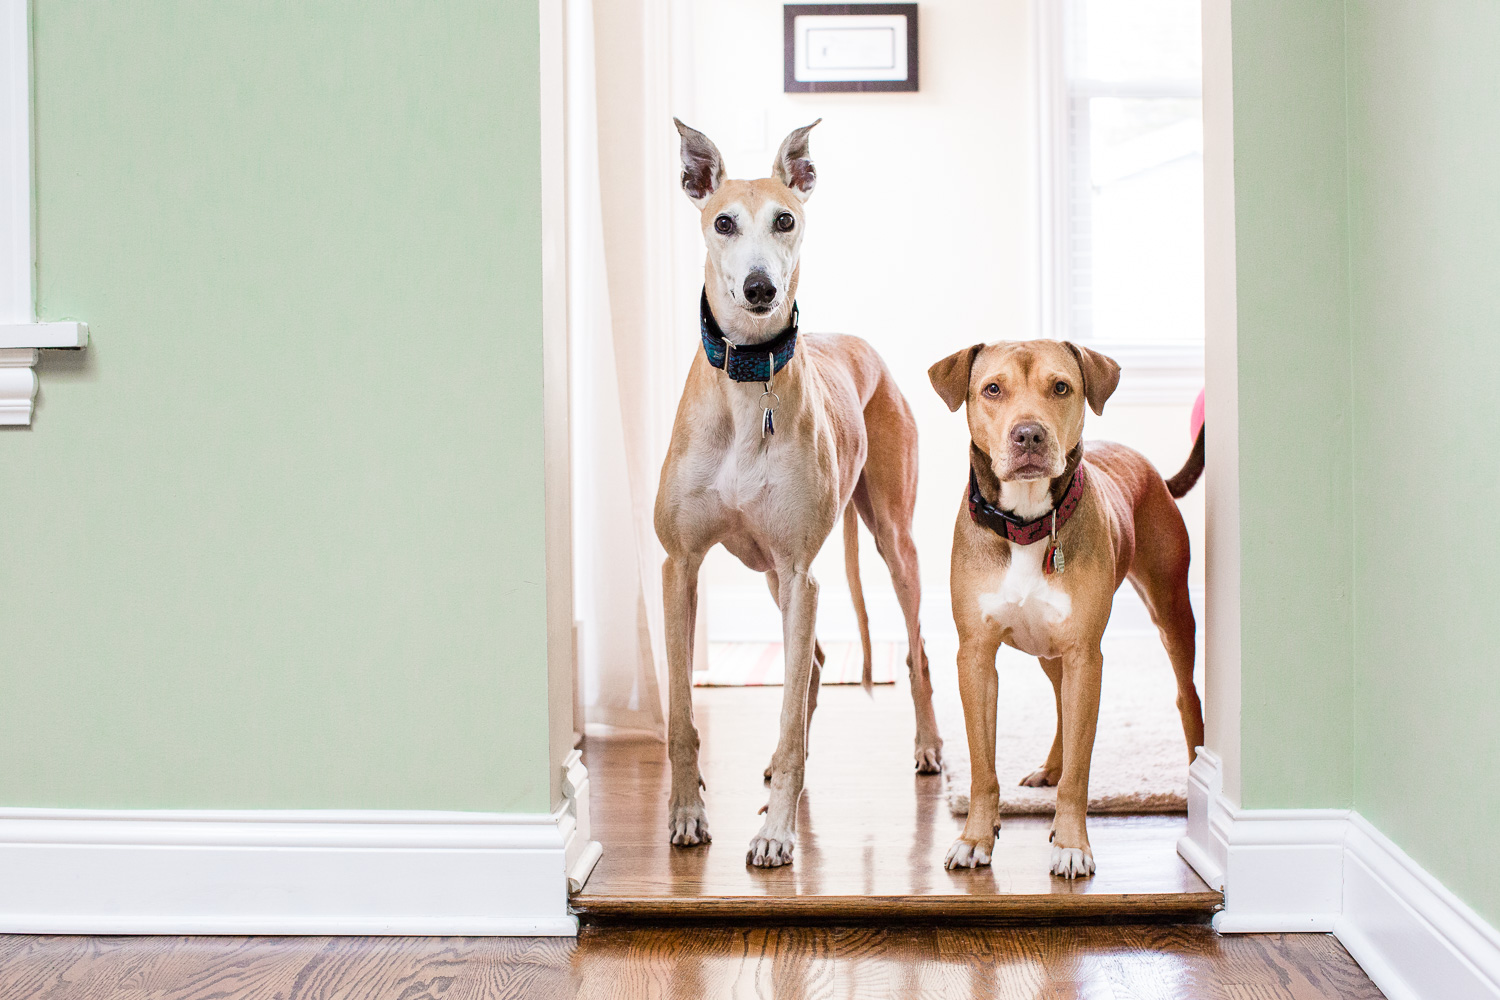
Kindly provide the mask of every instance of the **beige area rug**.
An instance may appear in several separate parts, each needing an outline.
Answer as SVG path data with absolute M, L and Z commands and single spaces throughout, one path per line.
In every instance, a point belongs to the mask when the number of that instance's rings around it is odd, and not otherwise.
M 1089 809 L 1091 813 L 1169 813 L 1186 811 L 1187 767 L 1186 747 L 1175 703 L 1175 681 L 1165 652 L 1156 636 L 1107 637 L 1103 645 L 1104 668 L 1100 715 L 1091 767 Z M 1035 658 L 1003 646 L 998 657 L 997 757 L 1002 814 L 1053 814 L 1056 807 L 1056 788 L 1022 788 L 1018 783 L 1046 760 L 1056 726 L 1055 702 L 1051 686 Z M 970 763 L 961 702 L 956 685 L 955 644 L 928 641 L 939 725 L 944 741 L 944 777 L 950 812 L 961 817 L 969 812 Z
M 784 681 L 784 658 L 781 643 L 753 642 L 710 642 L 708 646 L 708 664 L 706 669 L 693 671 L 694 687 L 732 687 L 781 686 Z M 829 642 L 823 644 L 825 658 L 820 683 L 824 685 L 860 684 L 862 679 L 863 659 L 860 645 L 855 642 Z M 872 646 L 872 671 L 874 684 L 894 684 L 898 665 L 904 671 L 905 643 L 875 642 Z

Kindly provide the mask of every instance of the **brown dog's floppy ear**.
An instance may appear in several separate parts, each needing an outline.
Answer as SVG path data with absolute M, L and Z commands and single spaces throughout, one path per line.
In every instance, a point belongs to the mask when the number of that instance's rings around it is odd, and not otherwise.
M 1101 415 L 1105 403 L 1118 386 L 1121 370 L 1118 363 L 1107 356 L 1083 346 L 1064 341 L 1064 345 L 1072 352 L 1079 365 L 1084 384 L 1083 391 L 1090 407 L 1097 415 Z
M 966 402 L 973 362 L 985 345 L 975 344 L 943 359 L 931 366 L 928 374 L 933 387 L 951 411 L 955 411 Z
M 821 117 L 811 124 L 794 130 L 785 138 L 778 151 L 772 169 L 773 177 L 788 187 L 799 200 L 804 201 L 811 195 L 816 183 L 816 171 L 810 158 L 808 136 L 812 128 L 821 122 Z
M 712 141 L 704 134 L 683 124 L 680 120 L 673 118 L 674 123 L 681 137 L 681 155 L 683 167 L 681 178 L 682 187 L 695 206 L 701 209 L 709 198 L 725 180 L 725 169 L 722 156 Z

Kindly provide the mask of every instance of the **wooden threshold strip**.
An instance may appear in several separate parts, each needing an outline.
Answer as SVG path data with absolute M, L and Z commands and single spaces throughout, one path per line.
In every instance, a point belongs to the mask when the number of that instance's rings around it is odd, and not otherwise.
M 711 920 L 715 921 L 815 923 L 916 921 L 926 923 L 1049 923 L 1156 922 L 1206 923 L 1223 904 L 1222 893 L 1209 891 L 1192 893 L 1084 893 L 888 896 L 786 895 L 770 896 L 633 896 L 576 894 L 571 901 L 574 912 L 586 922 L 622 922 L 663 923 Z

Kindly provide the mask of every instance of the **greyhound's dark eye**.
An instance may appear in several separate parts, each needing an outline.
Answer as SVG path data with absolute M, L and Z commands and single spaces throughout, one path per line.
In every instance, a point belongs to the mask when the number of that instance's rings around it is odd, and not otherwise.
M 1054 386 L 1054 393 L 1058 396 L 1066 396 L 1070 390 L 1070 386 L 1064 381 L 1059 380 Z
M 732 217 L 728 215 L 721 215 L 716 218 L 714 225 L 716 231 L 721 234 L 727 235 L 733 233 L 735 229 L 735 223 Z
M 789 232 L 795 227 L 795 217 L 789 213 L 783 212 L 776 217 L 775 222 L 776 229 L 781 232 Z
M 983 390 L 984 395 L 991 398 L 997 398 L 1000 394 L 1000 386 L 993 382 L 986 385 Z

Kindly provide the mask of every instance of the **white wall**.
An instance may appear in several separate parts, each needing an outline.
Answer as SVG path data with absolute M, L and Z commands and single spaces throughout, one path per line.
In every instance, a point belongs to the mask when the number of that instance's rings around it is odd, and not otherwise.
M 713 137 L 726 157 L 731 176 L 765 176 L 784 133 L 822 116 L 810 142 L 820 181 L 810 203 L 799 299 L 804 330 L 857 333 L 879 349 L 917 415 L 922 455 L 915 533 L 924 583 L 924 628 L 951 632 L 947 579 L 952 530 L 966 481 L 968 443 L 963 415 L 949 413 L 926 381 L 926 369 L 939 358 L 976 341 L 1034 337 L 1038 326 L 1033 26 L 1029 0 L 928 0 L 921 5 L 919 93 L 783 94 L 782 6 L 761 0 L 685 0 L 691 14 L 693 98 L 679 117 Z M 718 548 L 703 569 L 710 638 L 779 637 L 778 620 L 763 581 Z M 1187 406 L 1110 407 L 1088 432 L 1136 445 L 1170 473 L 1187 456 Z M 813 568 L 822 586 L 819 633 L 827 639 L 851 638 L 855 632 L 842 568 L 841 541 L 836 532 Z M 905 638 L 887 574 L 866 534 L 862 573 L 877 637 Z M 1183 504 L 1196 538 L 1201 537 L 1201 490 Z M 701 256 L 693 254 L 678 285 L 701 284 Z M 682 350 L 691 351 L 695 330 L 681 331 Z M 679 212 L 694 221 L 694 208 L 682 197 Z

